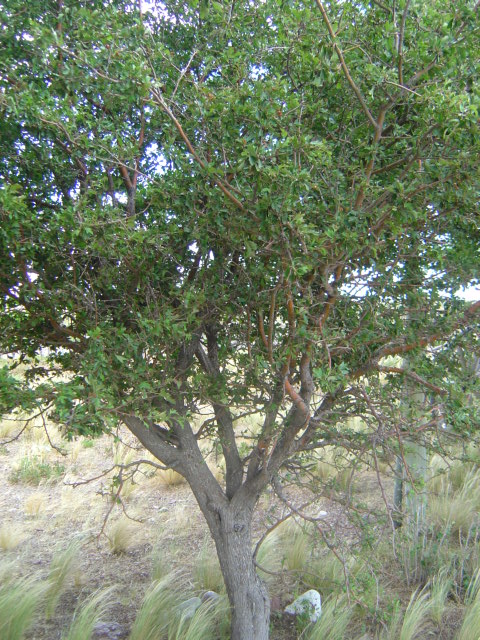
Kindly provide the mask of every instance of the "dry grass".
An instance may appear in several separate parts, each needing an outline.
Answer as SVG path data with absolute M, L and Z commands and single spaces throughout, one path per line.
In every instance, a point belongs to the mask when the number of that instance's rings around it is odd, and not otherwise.
M 15 549 L 23 542 L 25 538 L 25 534 L 21 528 L 17 525 L 12 523 L 5 523 L 0 526 L 0 549 L 5 551 L 9 551 Z
M 121 498 L 126 501 L 129 501 L 137 490 L 138 488 L 138 484 L 134 483 L 132 479 L 129 479 L 123 482 L 120 494 Z
M 22 429 L 23 423 L 13 417 L 3 418 L 0 422 L 0 439 L 6 440 L 15 436 Z
M 137 526 L 125 517 L 122 517 L 111 525 L 107 535 L 111 551 L 117 555 L 125 553 L 130 548 L 131 548 L 136 541 L 136 536 Z
M 185 478 L 179 474 L 179 473 L 172 469 L 163 470 L 160 469 L 156 471 L 154 477 L 156 482 L 162 486 L 169 487 L 175 487 L 186 484 Z
M 319 452 L 314 473 L 324 484 L 336 475 L 337 471 L 335 464 L 335 453 L 333 447 L 326 447 Z
M 37 517 L 44 511 L 46 502 L 46 494 L 39 492 L 35 492 L 26 498 L 24 502 L 24 511 L 27 516 Z

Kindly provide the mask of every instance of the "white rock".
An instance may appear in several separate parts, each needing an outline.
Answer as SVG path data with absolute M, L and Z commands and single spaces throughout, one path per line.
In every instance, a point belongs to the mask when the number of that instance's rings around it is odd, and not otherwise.
M 319 592 L 312 589 L 299 596 L 296 600 L 285 608 L 285 613 L 292 615 L 297 615 L 308 614 L 310 622 L 315 622 L 321 617 L 321 597 Z

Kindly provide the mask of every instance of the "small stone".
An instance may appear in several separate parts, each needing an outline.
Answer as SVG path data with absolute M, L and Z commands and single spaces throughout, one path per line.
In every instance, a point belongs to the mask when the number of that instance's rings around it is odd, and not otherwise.
M 122 640 L 127 637 L 128 633 L 126 629 L 122 626 L 115 622 L 105 623 L 102 622 L 95 625 L 93 636 L 94 640 Z
M 292 615 L 300 615 L 304 614 L 308 615 L 310 622 L 314 623 L 321 617 L 321 597 L 319 592 L 312 589 L 299 596 L 296 600 L 285 608 L 285 613 Z
M 215 601 L 219 599 L 220 598 L 219 594 L 213 591 L 206 591 L 203 595 L 200 602 L 204 603 L 208 601 Z

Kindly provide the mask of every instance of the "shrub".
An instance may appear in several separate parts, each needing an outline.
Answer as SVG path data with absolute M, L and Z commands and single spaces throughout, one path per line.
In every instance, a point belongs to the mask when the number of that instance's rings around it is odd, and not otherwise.
M 59 479 L 65 472 L 65 467 L 57 462 L 50 464 L 42 461 L 36 456 L 24 457 L 20 462 L 18 466 L 10 475 L 9 480 L 13 483 L 23 483 L 37 486 L 43 481 Z

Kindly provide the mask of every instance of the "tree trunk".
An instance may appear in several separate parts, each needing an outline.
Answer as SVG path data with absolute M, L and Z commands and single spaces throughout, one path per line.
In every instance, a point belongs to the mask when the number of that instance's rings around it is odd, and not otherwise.
M 231 640 L 268 640 L 269 634 L 270 610 L 270 603 L 267 589 L 257 574 L 253 558 L 251 531 L 252 510 L 248 508 L 235 508 L 231 503 L 217 511 L 213 519 L 211 513 L 207 519 L 214 540 L 232 611 Z
M 394 492 L 393 507 L 393 522 L 396 529 L 402 526 L 403 516 L 403 510 L 404 472 L 403 461 L 400 455 L 397 455 L 396 459 L 395 470 Z
M 254 484 L 247 488 L 245 484 L 238 488 L 234 495 L 229 498 L 214 477 L 204 459 L 192 430 L 185 425 L 178 431 L 181 442 L 183 462 L 177 467 L 186 479 L 205 518 L 214 541 L 232 612 L 231 640 L 269 640 L 270 604 L 266 588 L 256 572 L 253 556 L 251 533 L 252 516 L 259 496 L 266 482 Z
M 231 640 L 268 640 L 269 632 L 270 606 L 268 594 L 265 586 L 257 574 L 253 559 L 251 535 L 251 514 L 250 510 L 235 511 L 230 507 L 222 510 L 217 521 L 218 525 L 213 535 L 232 610 Z
M 408 518 L 409 522 L 414 529 L 417 535 L 421 534 L 425 528 L 427 497 L 426 486 L 428 467 L 428 458 L 426 446 L 422 442 L 406 440 L 404 444 L 405 455 L 405 459 L 409 472 L 405 480 L 405 511 Z

